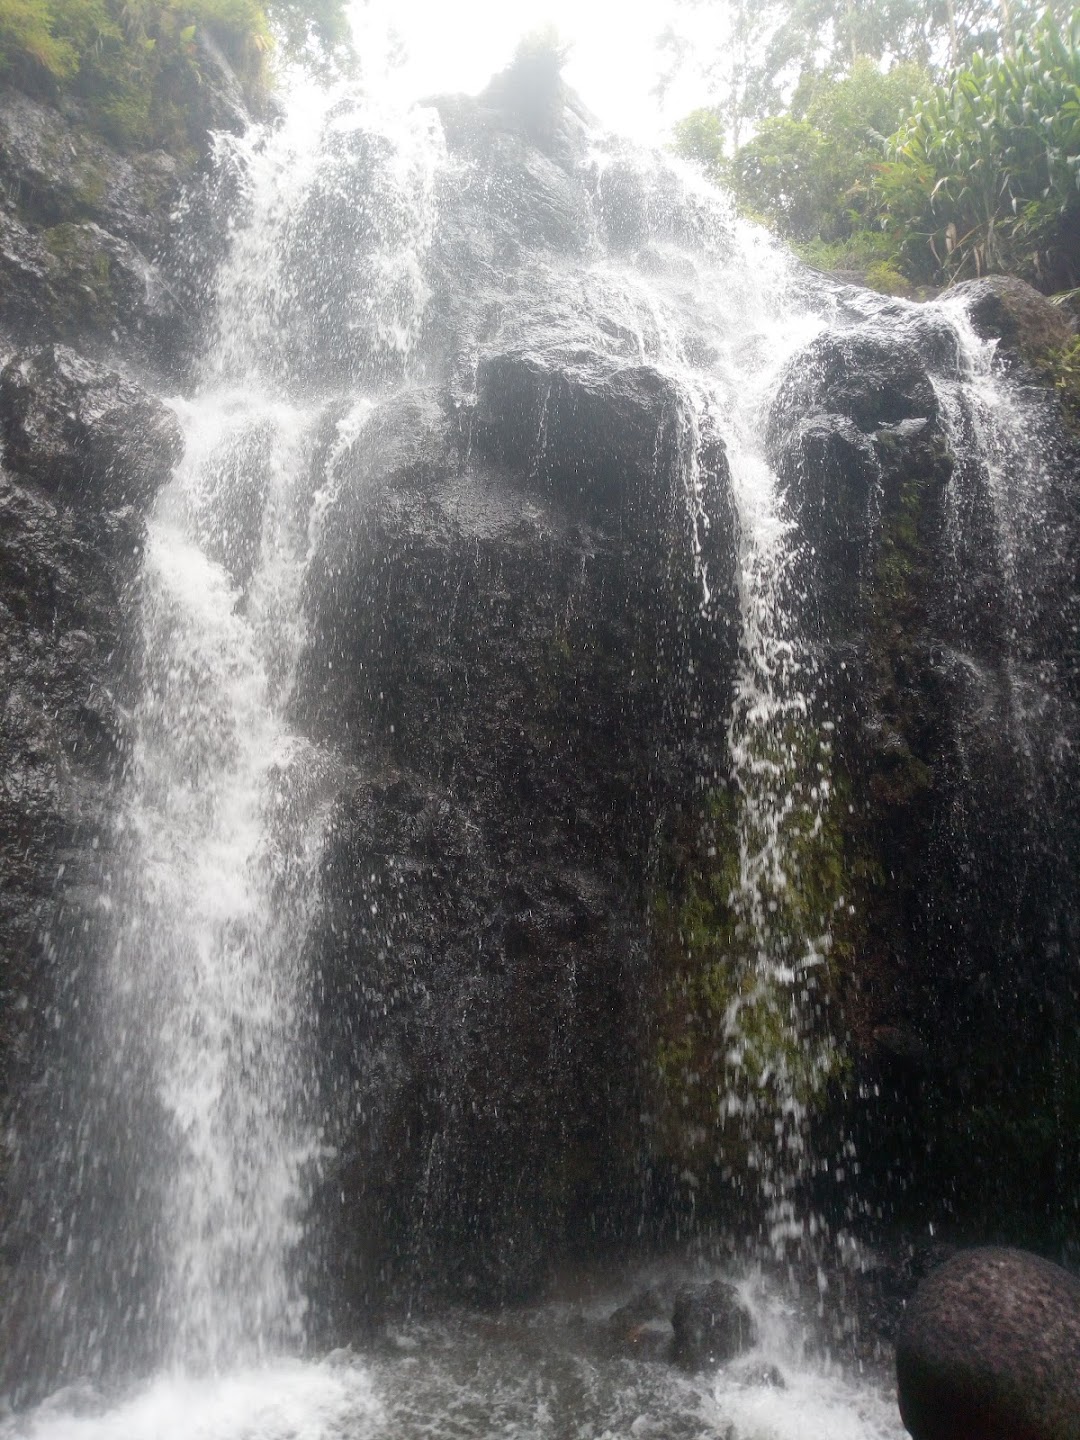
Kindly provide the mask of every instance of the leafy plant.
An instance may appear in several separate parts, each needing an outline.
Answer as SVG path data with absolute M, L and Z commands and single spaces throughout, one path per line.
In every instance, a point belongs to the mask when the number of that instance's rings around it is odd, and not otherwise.
M 78 56 L 70 41 L 57 36 L 55 29 L 56 19 L 52 5 L 46 0 L 0 0 L 0 75 L 38 70 L 60 79 L 73 74 L 78 65 Z
M 1075 233 L 1080 221 L 1080 10 L 1063 26 L 1047 12 L 1027 39 L 1019 40 L 1011 55 L 975 55 L 969 64 L 919 103 L 889 144 L 892 166 L 884 181 L 890 218 L 914 232 L 904 251 L 908 264 L 951 280 L 993 271 L 1014 271 L 1056 289 L 1064 278 L 1075 284 Z
M 281 24 L 287 42 L 337 44 L 345 33 L 341 0 L 275 0 L 267 6 L 259 0 L 0 0 L 0 75 L 33 92 L 55 97 L 66 92 L 84 101 L 90 118 L 108 139 L 121 146 L 162 145 L 176 149 L 189 143 L 185 114 L 200 83 L 198 34 L 205 31 L 220 46 L 248 94 L 258 92 L 267 80 L 267 63 L 273 48 L 272 22 Z

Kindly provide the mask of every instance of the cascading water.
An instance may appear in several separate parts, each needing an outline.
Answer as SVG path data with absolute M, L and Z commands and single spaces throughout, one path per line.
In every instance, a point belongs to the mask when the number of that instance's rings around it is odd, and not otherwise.
M 320 1159 L 320 1120 L 307 1039 L 311 981 L 304 969 L 305 935 L 318 902 L 318 869 L 330 760 L 290 729 L 289 709 L 304 629 L 300 587 L 334 479 L 332 451 L 320 486 L 312 481 L 312 452 L 325 417 L 307 382 L 297 308 L 305 211 L 318 207 L 317 186 L 349 182 L 349 165 L 333 166 L 342 137 L 361 129 L 380 157 L 363 171 L 373 181 L 362 309 L 348 308 L 339 348 L 374 369 L 401 370 L 425 302 L 418 266 L 431 205 L 413 153 L 366 122 L 355 98 L 310 92 L 280 130 L 220 139 L 218 174 L 239 196 L 218 281 L 213 336 L 194 398 L 175 401 L 186 453 L 150 518 L 140 581 L 141 690 L 120 820 L 124 867 L 101 898 L 105 954 L 82 1006 L 95 1014 L 83 1112 L 63 1157 L 77 1177 L 61 1245 L 71 1281 L 58 1280 L 51 1303 L 61 1373 L 111 1376 L 131 1365 L 215 1372 L 303 1346 L 306 1302 L 299 1250 L 307 1191 Z M 337 422 L 340 435 L 352 440 L 369 406 L 361 399 Z M 438 151 L 431 145 L 419 157 L 429 173 Z
M 700 634 L 719 649 L 724 624 L 735 628 L 729 704 L 702 717 L 690 660 L 685 708 L 705 735 L 694 781 L 699 859 L 684 912 L 667 921 L 681 963 L 697 958 L 697 972 L 669 1002 L 705 1036 L 696 1053 L 661 1035 L 659 1068 L 684 1134 L 687 1186 L 699 1184 L 694 1167 L 741 1171 L 769 1253 L 785 1258 L 818 1224 L 803 1192 L 813 1168 L 808 1113 L 844 1063 L 829 1007 L 832 952 L 851 908 L 836 842 L 833 731 L 815 643 L 800 615 L 806 542 L 769 456 L 766 413 L 787 362 L 836 317 L 828 291 L 804 282 L 782 252 L 669 162 L 602 148 L 554 182 L 549 158 L 531 153 L 521 173 L 548 183 L 544 208 L 521 220 L 512 190 L 446 152 L 460 111 L 419 109 L 380 118 L 353 88 L 297 85 L 279 125 L 218 142 L 217 172 L 233 208 L 207 349 L 193 396 L 173 401 L 187 451 L 151 515 L 140 583 L 141 685 L 121 818 L 125 867 L 102 896 L 104 949 L 87 1003 L 90 1062 L 63 1103 L 80 1109 L 59 1168 L 75 1178 L 51 1250 L 49 1322 L 58 1380 L 95 1379 L 100 1393 L 61 1394 L 1 1431 L 42 1437 L 583 1435 L 896 1436 L 901 1430 L 875 1373 L 864 1383 L 833 1367 L 798 1304 L 753 1273 L 739 1282 L 760 1326 L 755 1350 L 717 1375 L 681 1376 L 660 1360 L 613 1351 L 604 1326 L 632 1279 L 583 1280 L 577 1297 L 503 1317 L 404 1323 L 370 1354 L 301 1361 L 322 1336 L 311 1320 L 312 1196 L 370 1160 L 334 1153 L 350 1121 L 401 1081 L 413 1047 L 444 1023 L 471 1035 L 490 974 L 470 974 L 444 1017 L 417 941 L 401 946 L 401 977 L 378 989 L 395 940 L 369 856 L 394 849 L 365 811 L 365 864 L 333 852 L 339 793 L 361 781 L 400 794 L 410 840 L 434 812 L 433 832 L 394 877 L 399 911 L 403 872 L 436 876 L 448 915 L 466 882 L 443 855 L 472 855 L 435 779 L 409 796 L 393 721 L 379 751 L 372 715 L 357 716 L 359 754 L 338 749 L 305 690 L 316 630 L 330 623 L 312 607 L 386 518 L 406 516 L 394 564 L 424 543 L 435 503 L 454 514 L 452 584 L 423 590 L 410 623 L 436 618 L 445 647 L 469 606 L 468 568 L 517 502 L 489 497 L 511 463 L 485 436 L 480 376 L 487 346 L 539 297 L 561 355 L 647 370 L 671 400 L 655 442 L 652 481 L 662 484 L 665 436 L 673 434 L 673 471 Z M 351 875 L 347 914 L 365 969 L 352 998 L 383 1018 L 417 991 L 423 1024 L 360 1075 L 328 1086 L 321 1069 L 315 941 L 335 863 Z M 515 482 L 540 506 L 572 403 L 547 373 Z M 490 229 L 475 242 L 472 308 L 448 294 L 439 248 L 468 228 L 451 201 L 481 194 Z M 420 1217 L 446 1200 L 445 1156 L 460 1136 L 427 1131 L 428 1093 L 383 1124 L 424 1135 Z M 366 686 L 369 656 L 340 646 L 325 667 L 381 715 L 401 698 Z M 414 492 L 380 494 L 377 449 L 390 433 Z M 579 254 L 521 261 L 522 251 L 581 226 Z M 393 649 L 398 616 L 361 617 L 357 629 Z M 439 408 L 445 470 L 424 452 L 425 415 Z M 454 667 L 439 652 L 430 662 L 440 722 Z M 726 572 L 716 491 L 722 476 L 730 511 L 731 575 Z M 462 500 L 451 484 L 475 466 L 490 489 Z M 394 403 L 412 388 L 405 435 L 393 437 Z M 586 908 L 567 928 L 567 954 L 592 922 Z M 387 579 L 380 571 L 360 592 L 374 610 Z M 565 1009 L 577 1005 L 577 977 L 568 961 Z M 496 159 L 515 145 L 490 121 Z M 520 921 L 515 954 L 528 956 L 528 923 Z M 534 798 L 515 774 L 514 805 Z M 560 631 L 544 662 L 564 660 Z M 632 258 L 618 230 L 636 227 Z
M 765 448 L 766 410 L 787 361 L 824 327 L 820 298 L 801 294 L 790 258 L 761 233 L 736 225 L 723 201 L 686 172 L 672 194 L 673 172 L 663 169 L 642 175 L 653 196 L 651 226 L 693 241 L 711 268 L 699 311 L 716 343 L 710 366 L 687 356 L 679 302 L 626 267 L 613 276 L 642 356 L 672 376 L 685 407 L 679 459 L 705 619 L 715 610 L 702 543 L 710 521 L 703 508 L 702 448 L 719 439 L 727 456 L 735 515 L 739 638 L 734 700 L 726 729 L 727 753 L 701 781 L 726 798 L 732 812 L 727 839 L 737 854 L 721 900 L 726 912 L 725 994 L 709 1016 L 720 1047 L 717 1122 L 745 1144 L 767 1215 L 767 1247 L 782 1255 L 788 1243 L 804 1241 L 814 1218 L 797 1213 L 792 1191 L 811 1166 L 805 1113 L 837 1067 L 836 1039 L 822 1020 L 828 989 L 818 973 L 827 967 L 834 911 L 846 904 L 840 889 L 807 906 L 800 894 L 835 857 L 825 855 L 824 820 L 832 802 L 830 775 L 832 723 L 817 711 L 814 655 L 800 628 L 790 572 L 799 537 Z M 598 184 L 600 210 L 604 205 L 604 158 L 600 158 Z M 705 1135 L 705 1152 L 717 1142 Z
M 218 281 L 216 336 L 205 361 L 206 382 L 192 401 L 178 404 L 187 453 L 152 522 L 143 577 L 145 697 L 140 708 L 128 823 L 134 832 L 135 892 L 117 901 L 123 929 L 112 968 L 122 1023 L 151 1048 L 154 1080 L 171 1138 L 157 1177 L 166 1194 L 160 1244 L 166 1271 L 160 1304 L 165 1357 L 184 1368 L 215 1369 L 303 1343 L 305 1298 L 295 1254 L 302 1227 L 305 1185 L 319 1153 L 318 1120 L 302 1028 L 310 1003 L 303 965 L 305 934 L 318 897 L 319 797 L 328 762 L 288 730 L 288 711 L 303 632 L 301 584 L 327 496 L 311 485 L 311 448 L 321 409 L 291 396 L 302 371 L 297 345 L 296 227 L 319 184 L 332 184 L 335 141 L 364 123 L 354 103 L 332 109 L 332 92 L 301 123 L 234 143 L 218 163 L 239 169 L 243 196 Z M 423 247 L 427 200 L 396 144 L 371 131 L 389 161 L 374 183 L 364 311 L 344 306 L 355 332 L 342 337 L 372 364 L 404 362 L 424 303 L 415 250 Z

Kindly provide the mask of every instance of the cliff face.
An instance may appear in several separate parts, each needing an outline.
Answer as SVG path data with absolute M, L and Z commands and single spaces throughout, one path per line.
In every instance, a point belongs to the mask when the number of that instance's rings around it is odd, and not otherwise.
M 847 1220 L 900 1213 L 907 1195 L 939 1215 L 1014 1219 L 1024 1168 L 1043 1167 L 1040 1223 L 1059 1240 L 1078 1185 L 1066 1148 L 1080 1101 L 1071 1037 L 1077 1014 L 1077 457 L 1052 395 L 1006 346 L 978 377 L 963 312 L 901 305 L 794 274 L 789 324 L 823 313 L 761 403 L 749 439 L 732 420 L 740 386 L 767 371 L 768 336 L 722 318 L 717 292 L 759 286 L 733 230 L 667 172 L 614 153 L 590 161 L 580 118 L 503 82 L 480 99 L 437 102 L 445 145 L 430 243 L 406 278 L 424 302 L 408 346 L 384 344 L 382 230 L 396 219 L 383 140 L 340 122 L 290 228 L 260 372 L 311 402 L 302 495 L 314 506 L 300 599 L 305 630 L 287 722 L 322 758 L 312 789 L 324 809 L 321 878 L 303 959 L 310 1080 L 324 1145 L 306 1242 L 332 1317 L 401 1295 L 515 1296 L 539 1282 L 555 1256 L 716 1223 L 753 1229 L 772 1185 Z M 58 1079 L 81 1041 L 77 1022 L 55 1046 L 56 1006 L 111 945 L 118 805 L 130 756 L 144 520 L 182 447 L 162 390 L 192 385 L 192 359 L 211 328 L 206 277 L 216 219 L 199 207 L 197 175 L 164 155 L 120 156 L 61 113 L 13 93 L 0 99 L 0 169 L 8 194 L 0 252 L 3 688 L 0 739 L 4 1078 L 20 1195 L 32 1191 Z M 266 437 L 220 468 L 207 550 L 247 611 L 268 508 Z M 767 604 L 754 613 L 752 522 L 733 469 L 751 453 L 780 477 L 783 554 Z M 761 690 L 752 691 L 753 625 L 780 617 Z M 9 1263 L 35 1241 L 30 1209 L 7 1224 Z
M 204 236 L 178 230 L 176 206 L 199 191 L 200 150 L 119 152 L 98 135 L 74 101 L 60 108 L 6 85 L 0 92 L 0 347 L 5 367 L 0 380 L 0 612 L 3 618 L 0 827 L 2 1002 L 0 1013 L 0 1102 L 6 1115 L 19 1102 L 18 1138 L 1 1163 L 5 1182 L 11 1163 L 30 1164 L 26 1140 L 44 1120 L 43 1104 L 57 1076 L 48 1036 L 56 1029 L 56 1005 L 70 1002 L 71 971 L 92 962 L 114 863 L 114 813 L 126 762 L 137 651 L 134 617 L 145 514 L 183 448 L 175 419 L 156 396 L 187 377 L 198 331 L 197 280 L 188 279 L 179 246 L 200 247 Z M 206 154 L 210 127 L 229 121 L 221 94 L 230 77 L 208 61 L 200 90 L 188 97 L 192 126 Z M 18 1248 L 18 1223 L 5 1200 L 7 1246 Z
M 883 308 L 865 340 L 856 332 L 829 337 L 794 362 L 774 404 L 772 451 L 807 539 L 800 575 L 839 734 L 838 756 L 853 806 L 845 826 L 857 920 L 845 978 L 860 1100 L 847 1111 L 867 1204 L 913 1218 L 949 1216 L 961 1227 L 1052 1245 L 1074 1245 L 1077 1177 L 1057 1116 L 1077 1115 L 1077 1056 L 1064 1034 L 1076 1013 L 1077 738 L 1077 446 L 1038 367 L 1070 333 L 1059 311 L 1017 281 L 993 278 L 956 288 L 947 319 L 966 312 L 980 335 L 1001 342 L 959 391 L 947 383 L 972 365 L 938 312 Z

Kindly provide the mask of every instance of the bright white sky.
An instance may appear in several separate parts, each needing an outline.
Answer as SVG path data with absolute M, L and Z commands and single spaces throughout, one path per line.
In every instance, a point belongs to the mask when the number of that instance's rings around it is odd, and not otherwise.
M 723 0 L 692 8 L 667 0 L 517 0 L 354 0 L 354 22 L 362 54 L 390 30 L 398 34 L 407 54 L 408 86 L 417 96 L 451 90 L 474 93 L 508 63 L 521 36 L 551 22 L 572 49 L 563 75 L 608 128 L 641 141 L 665 140 L 672 123 L 711 97 L 700 79 L 687 70 L 672 83 L 663 105 L 651 93 L 668 59 L 657 47 L 656 39 L 669 23 L 693 39 L 695 52 L 704 62 L 722 43 Z

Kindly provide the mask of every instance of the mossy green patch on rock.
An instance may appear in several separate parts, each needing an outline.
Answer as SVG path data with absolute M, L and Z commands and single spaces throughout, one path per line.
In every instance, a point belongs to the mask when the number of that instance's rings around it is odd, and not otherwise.
M 1035 367 L 1044 380 L 1051 384 L 1057 393 L 1066 425 L 1075 434 L 1080 434 L 1080 337 L 1075 337 L 1063 345 L 1049 349 L 1040 356 Z
M 50 282 L 54 298 L 53 319 L 60 334 L 84 327 L 91 329 L 111 325 L 115 319 L 116 301 L 112 288 L 111 265 L 109 253 L 96 242 L 95 227 L 66 223 L 44 231 L 41 236 L 52 259 Z
M 765 1192 L 800 1169 L 804 1118 L 823 1102 L 831 1084 L 846 1072 L 848 1061 L 835 1023 L 838 974 L 853 948 L 855 918 L 849 899 L 853 860 L 843 822 L 847 810 L 846 787 L 833 772 L 830 732 L 802 717 L 752 741 L 757 752 L 742 781 L 709 790 L 671 838 L 653 899 L 653 936 L 661 987 L 656 1054 L 659 1148 L 668 1159 L 693 1171 L 713 1171 Z

